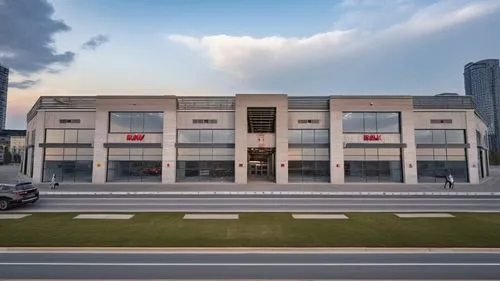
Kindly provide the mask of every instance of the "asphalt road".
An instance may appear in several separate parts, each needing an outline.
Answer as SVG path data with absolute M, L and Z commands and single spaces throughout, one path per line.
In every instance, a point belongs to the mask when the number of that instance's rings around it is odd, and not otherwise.
M 173 198 L 143 197 L 73 197 L 47 196 L 42 198 L 34 205 L 29 205 L 11 210 L 11 212 L 27 212 L 31 213 L 42 212 L 425 212 L 500 212 L 500 197 L 477 198 L 473 197 L 461 197 L 457 198 L 441 197 L 341 197 L 285 197 L 281 196 L 273 197 L 238 197 L 234 196 L 216 197 L 177 197 Z
M 95 253 L 73 252 L 60 253 L 48 252 L 25 253 L 3 252 L 0 256 L 0 273 L 3 279 L 138 279 L 142 280 L 151 279 L 323 279 L 359 279 L 372 280 L 376 279 L 391 280 L 397 279 L 472 280 L 491 280 L 500 278 L 500 253 L 362 253 L 343 253 L 339 252 L 323 253 L 294 252 L 282 253 L 226 253 L 222 252 L 204 253 Z

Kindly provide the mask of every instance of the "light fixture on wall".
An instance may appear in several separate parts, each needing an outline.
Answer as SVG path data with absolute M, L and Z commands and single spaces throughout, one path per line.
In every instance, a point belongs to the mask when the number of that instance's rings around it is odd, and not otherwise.
M 413 168 L 413 166 L 410 162 L 409 167 L 409 168 Z

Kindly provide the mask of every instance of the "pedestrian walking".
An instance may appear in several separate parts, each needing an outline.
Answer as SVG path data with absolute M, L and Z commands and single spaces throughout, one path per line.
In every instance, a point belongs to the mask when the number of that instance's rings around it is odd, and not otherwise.
M 444 186 L 444 189 L 446 189 L 448 185 L 450 189 L 454 189 L 454 179 L 451 173 L 451 170 L 449 170 L 447 174 L 446 179 Z
M 50 189 L 55 189 L 56 187 L 56 178 L 55 174 L 53 174 L 50 182 Z

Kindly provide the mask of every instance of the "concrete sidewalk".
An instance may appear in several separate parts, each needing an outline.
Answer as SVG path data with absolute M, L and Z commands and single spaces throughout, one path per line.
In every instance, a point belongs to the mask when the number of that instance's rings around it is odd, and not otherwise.
M 463 193 L 496 193 L 500 194 L 500 167 L 492 167 L 490 177 L 486 179 L 480 184 L 455 183 L 455 190 L 443 189 L 444 182 L 440 183 L 427 183 L 415 184 L 393 183 L 348 183 L 340 185 L 324 183 L 302 183 L 277 184 L 266 182 L 252 182 L 243 185 L 231 183 L 178 183 L 174 184 L 136 183 L 108 183 L 104 184 L 66 183 L 60 183 L 60 186 L 55 190 L 50 190 L 48 183 L 42 183 L 36 184 L 39 189 L 46 194 L 78 193 L 99 194 L 110 194 L 114 193 L 119 194 L 153 194 L 157 193 L 168 194 L 210 194 L 216 192 L 220 194 L 236 193 L 249 195 L 252 194 L 258 195 L 263 193 L 286 194 L 298 194 L 302 193 L 306 194 L 317 193 L 323 195 L 334 193 L 339 194 L 346 193 L 346 195 L 374 195 L 382 193 L 444 193 L 448 194 Z M 17 175 L 18 180 L 29 180 L 29 178 L 21 175 Z

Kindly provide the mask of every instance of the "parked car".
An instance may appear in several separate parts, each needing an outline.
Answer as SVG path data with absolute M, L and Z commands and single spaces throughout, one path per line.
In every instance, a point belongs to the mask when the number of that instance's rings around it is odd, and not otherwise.
M 39 192 L 37 188 L 33 184 L 29 182 L 13 184 L 4 184 L 0 183 L 0 212 L 9 209 L 10 207 L 22 205 L 29 203 L 36 203 L 39 199 Z

